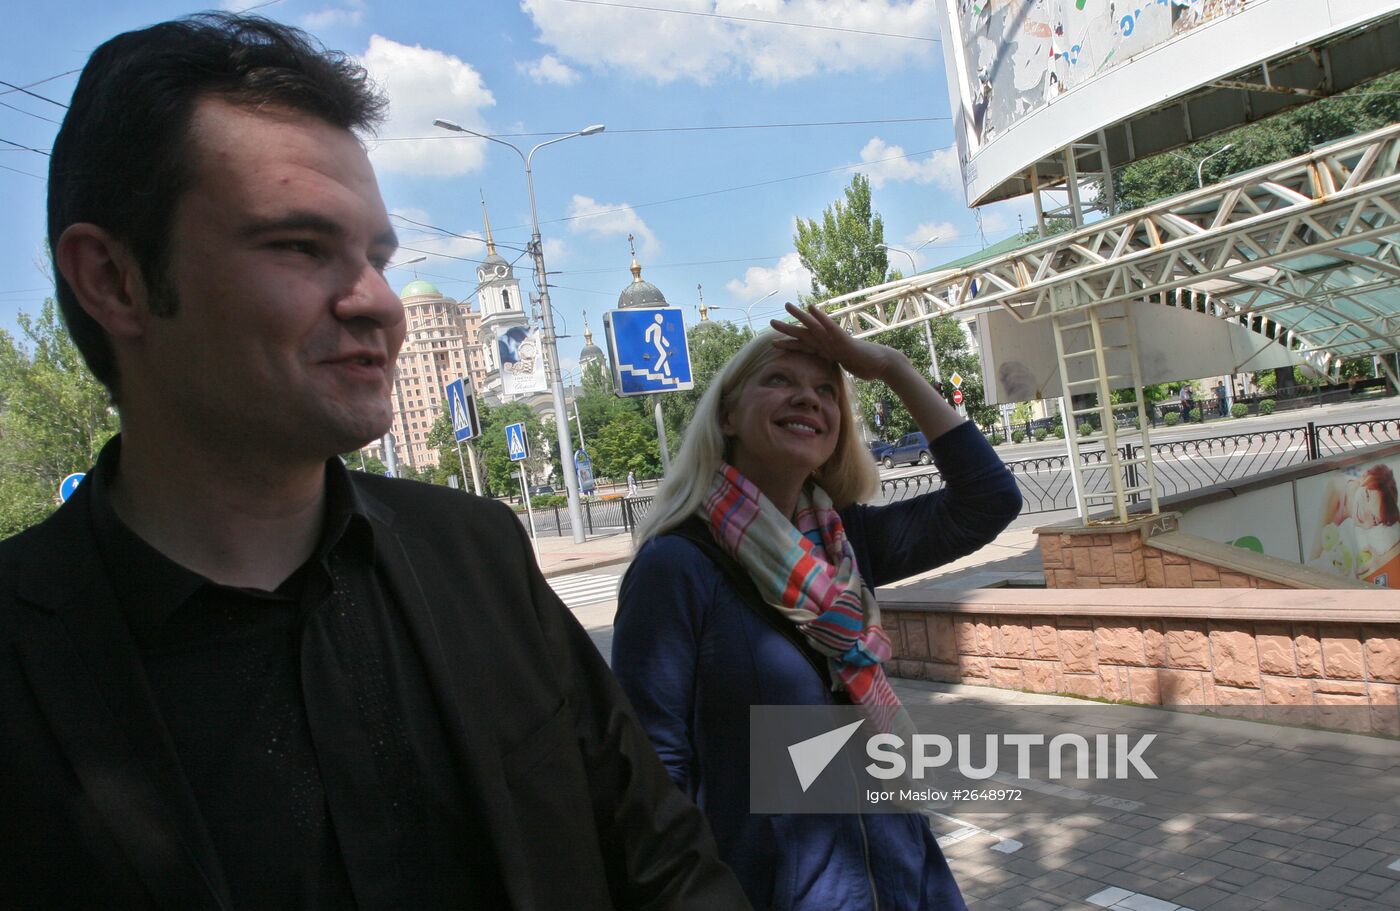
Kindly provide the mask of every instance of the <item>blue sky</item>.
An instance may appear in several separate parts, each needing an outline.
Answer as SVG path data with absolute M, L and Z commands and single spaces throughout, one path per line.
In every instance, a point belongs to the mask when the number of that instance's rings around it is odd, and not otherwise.
M 479 196 L 487 197 L 495 238 L 507 257 L 518 256 L 529 236 L 529 210 L 521 162 L 509 149 L 433 128 L 437 116 L 495 135 L 525 147 L 596 122 L 608 131 L 552 145 L 534 159 L 536 190 L 564 366 L 571 367 L 582 344 L 583 311 L 596 332 L 630 278 L 627 233 L 634 233 L 645 275 L 694 321 L 698 284 L 718 318 L 743 322 L 743 308 L 773 289 L 779 292 L 753 310 L 770 317 L 809 285 L 791 244 L 796 217 L 819 217 L 859 170 L 871 176 L 888 243 L 912 248 L 937 235 L 917 256 L 920 268 L 965 255 L 1018 229 L 1018 214 L 1032 221 L 1027 200 L 983 207 L 981 232 L 960 191 L 939 42 L 932 0 L 588 0 L 398 0 L 279 0 L 258 12 L 305 28 L 327 46 L 359 57 L 390 97 L 391 113 L 370 153 L 404 248 L 399 260 L 427 254 L 428 260 L 389 273 L 396 290 L 417 274 L 459 300 L 473 293 L 475 260 L 484 254 Z M 78 70 L 94 46 L 113 34 L 201 9 L 161 0 L 50 0 L 15 10 L 0 37 L 0 79 L 61 103 L 71 95 Z M 17 312 L 37 312 L 50 288 L 43 257 L 46 158 L 0 142 L 0 328 L 15 333 Z M 0 140 L 40 150 L 49 149 L 62 108 L 0 86 Z M 909 260 L 895 253 L 891 265 L 909 271 Z M 743 20 L 780 20 L 821 29 Z

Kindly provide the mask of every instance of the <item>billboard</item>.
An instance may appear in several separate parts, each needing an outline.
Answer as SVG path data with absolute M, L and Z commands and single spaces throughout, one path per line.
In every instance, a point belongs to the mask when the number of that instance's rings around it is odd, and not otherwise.
M 504 331 L 496 340 L 502 387 L 502 395 L 507 397 L 533 394 L 543 392 L 548 388 L 545 372 L 541 330 L 518 326 Z
M 1184 509 L 1179 526 L 1184 532 L 1293 562 L 1351 581 L 1400 590 L 1400 501 L 1396 479 L 1400 472 L 1400 455 L 1388 454 L 1358 461 L 1340 468 L 1244 492 L 1238 496 Z
M 966 193 L 970 206 L 1027 191 L 1024 185 L 1007 186 L 1006 181 L 1070 144 L 1200 88 L 1211 87 L 1232 96 L 1229 107 L 1210 108 L 1211 118 L 1169 117 L 1141 120 L 1135 135 L 1108 137 L 1116 165 L 1224 130 L 1304 100 L 1301 95 L 1275 91 L 1260 94 L 1213 84 L 1262 62 L 1285 58 L 1326 37 L 1396 12 L 1392 0 L 995 0 L 938 0 L 945 62 Z M 1393 59 L 1366 66 L 1370 76 L 1395 68 Z M 1313 77 L 1300 71 L 1294 75 L 1306 83 Z M 1268 72 L 1249 81 L 1269 82 Z M 1345 87 L 1332 79 L 1331 91 Z

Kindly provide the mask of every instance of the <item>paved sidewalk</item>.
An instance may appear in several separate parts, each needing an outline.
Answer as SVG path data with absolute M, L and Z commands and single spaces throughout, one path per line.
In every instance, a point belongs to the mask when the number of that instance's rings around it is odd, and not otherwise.
M 1128 793 L 1119 782 L 1092 782 L 1067 788 L 1047 780 L 1039 767 L 1027 781 L 995 776 L 995 787 L 1022 785 L 1035 793 L 1021 812 L 977 813 L 977 804 L 928 815 L 958 881 L 972 909 L 1160 911 L 1392 911 L 1400 906 L 1400 742 L 1389 739 L 1189 714 L 1157 708 L 1110 705 L 979 687 L 896 680 L 894 686 L 921 731 L 988 730 L 998 725 L 1050 734 L 1088 721 L 1103 730 L 1157 734 L 1150 758 L 1159 780 L 1137 782 Z
M 629 562 L 632 556 L 632 541 L 629 533 L 623 533 L 589 536 L 583 544 L 575 544 L 570 535 L 541 535 L 537 541 L 539 563 L 545 576 L 549 577 Z

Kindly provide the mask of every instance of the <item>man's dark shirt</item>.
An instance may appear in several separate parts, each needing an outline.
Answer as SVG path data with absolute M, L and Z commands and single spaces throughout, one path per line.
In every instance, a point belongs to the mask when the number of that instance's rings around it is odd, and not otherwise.
M 120 448 L 110 445 L 94 468 L 91 517 L 95 534 L 159 707 L 238 908 L 340 909 L 490 907 L 504 903 L 488 836 L 467 812 L 463 786 L 449 754 L 437 703 L 400 612 L 374 566 L 373 529 L 338 459 L 328 461 L 326 516 L 322 537 L 313 556 L 273 592 L 222 586 L 174 563 L 136 536 L 114 513 L 109 496 Z

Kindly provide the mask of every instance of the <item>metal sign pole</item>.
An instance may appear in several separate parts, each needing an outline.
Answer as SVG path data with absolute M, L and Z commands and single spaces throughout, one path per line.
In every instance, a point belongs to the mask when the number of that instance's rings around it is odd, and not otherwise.
M 520 478 L 522 493 L 526 507 L 527 514 L 532 544 L 534 550 L 536 562 L 540 562 L 537 537 L 524 465 L 522 461 L 520 468 Z
M 456 440 L 456 447 L 459 458 L 459 463 L 461 467 L 464 491 L 469 490 L 468 483 L 468 479 L 466 467 L 462 452 L 461 440 Z M 478 488 L 477 492 L 480 492 Z
M 487 496 L 482 483 L 477 458 L 474 449 L 473 443 L 469 440 L 467 444 L 467 453 L 470 464 L 473 483 L 476 494 L 480 496 Z
M 655 403 L 654 412 L 660 452 L 663 474 L 669 471 L 669 453 L 661 403 L 661 398 L 658 394 L 654 399 Z

